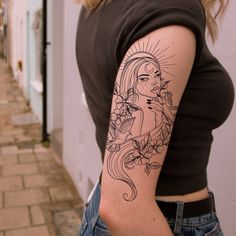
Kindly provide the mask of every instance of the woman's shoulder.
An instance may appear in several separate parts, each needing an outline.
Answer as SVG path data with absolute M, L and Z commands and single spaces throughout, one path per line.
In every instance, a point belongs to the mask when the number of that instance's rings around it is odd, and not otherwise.
M 181 25 L 191 29 L 197 36 L 199 38 L 203 38 L 205 30 L 206 25 L 205 12 L 202 4 L 200 0 L 141 0 L 126 0 L 128 5 L 132 6 L 132 8 L 128 7 L 126 9 L 130 14 L 125 14 L 127 19 L 123 19 L 125 23 L 125 28 L 131 37 L 131 38 L 136 38 L 135 35 L 138 31 L 141 37 L 149 32 L 158 28 L 170 25 Z
M 201 0 L 164 0 L 166 1 L 160 0 L 140 0 L 138 1 L 130 0 L 134 2 L 134 6 L 135 4 L 137 9 L 138 8 L 140 12 L 145 11 L 151 12 L 152 11 L 160 11 L 177 10 L 183 10 L 187 11 L 196 16 L 200 17 L 204 16 L 204 10 Z
M 205 22 L 205 11 L 203 6 L 200 0 L 146 0 L 113 0 L 111 4 L 114 5 L 114 10 L 120 7 L 123 9 L 120 11 L 116 11 L 119 16 L 119 20 L 125 24 L 127 29 L 132 28 L 137 24 L 145 24 L 151 20 L 154 20 L 157 25 L 163 26 L 174 23 L 188 26 L 188 22 L 194 23 L 192 22 L 195 21 L 194 25 L 198 25 L 204 32 Z
M 133 3 L 131 4 L 143 5 L 144 7 L 147 6 L 155 6 L 160 8 L 163 7 L 169 7 L 169 8 L 173 7 L 177 7 L 190 8 L 195 9 L 199 7 L 202 8 L 202 5 L 201 0 L 164 0 L 166 1 L 160 0 L 127 0 L 123 2 L 125 2 L 128 4 Z

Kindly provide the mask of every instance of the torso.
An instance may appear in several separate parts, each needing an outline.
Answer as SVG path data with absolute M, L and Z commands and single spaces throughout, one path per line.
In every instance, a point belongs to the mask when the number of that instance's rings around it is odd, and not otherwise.
M 181 195 L 165 196 L 158 196 L 157 195 L 156 200 L 167 201 L 176 201 L 191 202 L 200 200 L 204 199 L 208 197 L 208 189 L 207 187 L 199 191 L 194 192 L 189 194 Z

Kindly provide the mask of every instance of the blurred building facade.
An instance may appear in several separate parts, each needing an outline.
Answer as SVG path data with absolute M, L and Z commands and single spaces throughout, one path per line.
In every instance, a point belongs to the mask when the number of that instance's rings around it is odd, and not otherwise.
M 11 38 L 11 34 L 10 27 L 7 25 L 10 25 L 10 18 L 8 14 L 10 6 L 10 2 L 9 2 L 5 0 L 1 0 L 1 4 L 2 20 L 2 55 L 6 60 L 8 63 L 9 65 L 10 63 L 10 53 L 11 55 L 10 49 L 11 49 L 9 45 L 10 45 Z
M 3 47 L 4 49 L 3 45 L 4 29 L 4 24 L 3 20 L 4 12 L 3 4 L 3 0 L 0 0 L 0 57 L 3 57 Z
M 32 108 L 41 122 L 42 118 L 42 53 L 42 4 L 42 0 L 4 0 L 4 13 L 5 23 L 4 55 L 13 72 L 14 78 L 18 81 L 20 86 L 23 90 L 25 96 L 28 100 Z
M 5 36 L 4 40 L 4 57 L 12 69 L 14 77 L 19 83 L 34 112 L 42 123 L 42 98 L 43 94 L 42 67 L 42 30 L 43 20 L 46 20 L 47 26 L 47 46 L 46 50 L 47 62 L 47 131 L 50 135 L 50 140 L 54 149 L 62 159 L 83 198 L 86 199 L 99 174 L 101 166 L 101 162 L 97 146 L 95 142 L 94 129 L 87 106 L 86 105 L 77 67 L 75 55 L 75 40 L 76 28 L 80 10 L 80 6 L 74 2 L 65 0 L 47 1 L 47 18 L 43 19 L 42 9 L 43 5 L 43 0 L 2 0 L 3 4 Z M 90 169 L 87 169 L 87 165 L 94 166 Z
M 25 27 L 25 1 L 8 0 L 8 1 L 4 0 L 4 13 L 7 20 L 6 23 L 6 31 L 7 45 L 6 54 L 7 60 L 11 67 L 15 79 L 18 80 L 21 87 L 24 88 L 25 65 L 25 56 L 24 51 L 25 45 L 23 44 L 25 41 L 25 37 L 24 33 Z

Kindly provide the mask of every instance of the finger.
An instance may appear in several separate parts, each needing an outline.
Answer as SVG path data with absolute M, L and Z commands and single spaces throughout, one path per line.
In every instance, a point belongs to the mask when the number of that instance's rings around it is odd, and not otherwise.
M 162 104 L 158 101 L 151 101 L 151 105 L 152 104 L 156 106 L 162 106 Z
M 161 104 L 157 102 L 157 103 L 150 102 L 149 104 L 148 102 L 148 106 L 149 110 L 150 108 L 155 110 L 158 111 L 162 111 L 163 109 L 162 105 Z

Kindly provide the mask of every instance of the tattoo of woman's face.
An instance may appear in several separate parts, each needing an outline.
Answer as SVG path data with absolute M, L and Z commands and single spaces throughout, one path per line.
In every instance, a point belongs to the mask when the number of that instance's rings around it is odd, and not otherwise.
M 176 64 L 169 64 L 168 60 L 174 56 L 167 56 L 163 54 L 169 47 L 162 50 L 158 49 L 159 42 L 154 47 L 147 42 L 141 49 L 138 42 L 126 56 L 121 67 L 121 74 L 115 85 L 113 96 L 113 105 L 111 113 L 110 123 L 106 148 L 108 153 L 107 160 L 107 171 L 113 179 L 121 181 L 128 185 L 131 191 L 130 194 L 124 192 L 123 197 L 126 201 L 133 201 L 137 196 L 138 192 L 134 181 L 130 176 L 130 171 L 134 170 L 139 166 L 143 167 L 144 173 L 148 176 L 154 171 L 162 167 L 159 161 L 159 156 L 163 151 L 165 146 L 168 146 L 174 119 L 178 107 L 173 105 L 172 94 L 168 87 L 171 80 L 164 80 L 163 73 L 167 76 L 174 76 L 168 72 L 168 66 Z M 148 131 L 143 128 L 148 119 L 150 129 Z M 143 101 L 146 101 L 146 106 L 150 109 L 144 111 Z
M 138 71 L 138 75 L 136 87 L 138 93 L 146 97 L 153 98 L 157 96 L 158 93 L 159 95 L 161 83 L 161 79 L 162 81 L 160 68 L 157 64 L 149 63 L 147 62 L 140 67 Z

